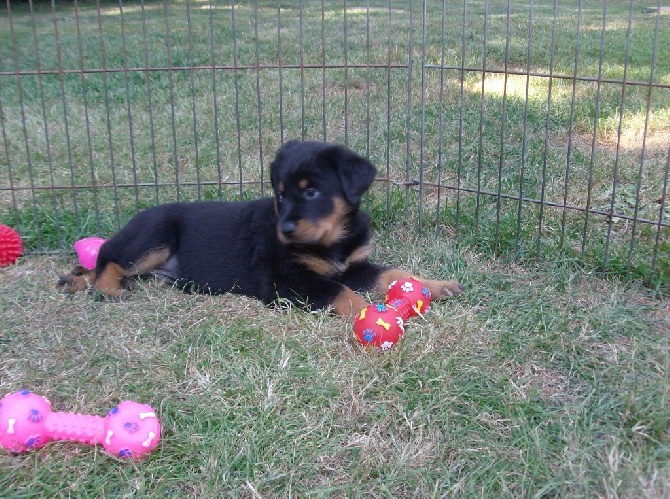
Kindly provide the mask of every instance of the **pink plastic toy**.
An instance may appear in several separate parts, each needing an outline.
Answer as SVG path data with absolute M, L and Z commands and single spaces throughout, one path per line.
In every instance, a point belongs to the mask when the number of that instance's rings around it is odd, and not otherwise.
M 354 321 L 354 333 L 359 342 L 365 346 L 374 345 L 384 350 L 391 348 L 398 342 L 405 332 L 404 325 L 408 319 L 428 311 L 430 307 L 431 293 L 419 280 L 412 278 L 395 281 L 390 285 L 384 304 L 372 304 L 361 311 Z
M 10 265 L 16 262 L 16 261 L 23 253 L 24 249 L 22 240 L 19 234 L 13 229 L 0 223 L 0 267 Z
M 74 245 L 74 248 L 77 253 L 80 264 L 90 270 L 95 268 L 98 254 L 101 246 L 107 240 L 97 237 L 89 237 L 78 240 Z
M 0 401 L 0 446 L 12 452 L 18 453 L 38 449 L 52 440 L 70 440 L 93 445 L 102 444 L 106 452 L 121 458 L 143 460 L 158 445 L 162 428 L 154 410 L 148 405 L 124 400 L 104 417 L 62 412 L 52 412 L 50 402 L 44 397 L 25 390 L 5 395 Z

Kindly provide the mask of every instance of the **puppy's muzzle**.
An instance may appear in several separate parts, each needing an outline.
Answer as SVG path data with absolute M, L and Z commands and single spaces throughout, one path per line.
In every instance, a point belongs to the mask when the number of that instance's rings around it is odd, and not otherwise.
M 288 237 L 290 237 L 296 232 L 297 228 L 297 224 L 295 222 L 291 221 L 285 221 L 280 224 L 280 230 L 283 236 Z

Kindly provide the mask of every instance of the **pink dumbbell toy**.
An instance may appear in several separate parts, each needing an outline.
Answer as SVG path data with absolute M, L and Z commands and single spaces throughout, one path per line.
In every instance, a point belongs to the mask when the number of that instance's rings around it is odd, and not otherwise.
M 374 345 L 386 351 L 397 343 L 405 332 L 404 323 L 410 318 L 427 312 L 430 308 L 431 292 L 417 279 L 411 278 L 394 281 L 389 287 L 384 304 L 372 304 L 361 311 L 354 321 L 354 334 L 361 344 L 365 346 Z
M 143 460 L 159 444 L 161 429 L 160 423 L 154 411 L 149 405 L 128 401 L 121 402 L 104 417 L 62 412 L 52 412 L 50 403 L 46 398 L 26 390 L 6 394 L 0 401 L 0 446 L 12 452 L 18 453 L 38 449 L 50 441 L 57 440 L 70 440 L 93 445 L 102 444 L 106 452 L 121 458 Z

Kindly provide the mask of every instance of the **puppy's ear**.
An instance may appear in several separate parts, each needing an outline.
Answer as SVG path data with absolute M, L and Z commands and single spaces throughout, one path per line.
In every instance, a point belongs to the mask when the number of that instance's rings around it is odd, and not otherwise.
M 347 201 L 354 205 L 359 204 L 362 196 L 370 187 L 377 173 L 376 169 L 370 161 L 360 156 L 346 147 L 340 145 L 336 145 L 326 149 L 324 153 L 331 161 L 341 182 L 344 194 Z

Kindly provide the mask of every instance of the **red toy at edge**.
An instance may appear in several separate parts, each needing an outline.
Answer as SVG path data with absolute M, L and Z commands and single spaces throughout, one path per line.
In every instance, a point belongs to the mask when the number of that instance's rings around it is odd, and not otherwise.
M 10 265 L 16 262 L 19 257 L 23 254 L 24 249 L 22 240 L 19 234 L 13 229 L 0 223 L 0 267 Z

